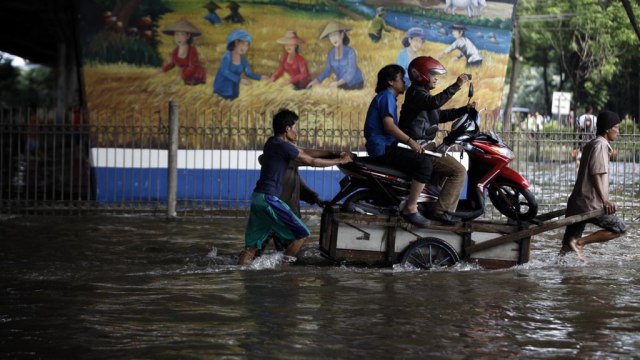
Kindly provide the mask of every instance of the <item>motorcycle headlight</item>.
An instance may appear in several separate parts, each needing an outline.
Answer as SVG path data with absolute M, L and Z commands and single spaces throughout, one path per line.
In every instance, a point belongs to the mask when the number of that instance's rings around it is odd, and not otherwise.
M 507 158 L 512 159 L 514 158 L 514 154 L 511 149 L 507 148 L 508 147 L 492 146 L 491 149 L 491 151 L 497 154 Z

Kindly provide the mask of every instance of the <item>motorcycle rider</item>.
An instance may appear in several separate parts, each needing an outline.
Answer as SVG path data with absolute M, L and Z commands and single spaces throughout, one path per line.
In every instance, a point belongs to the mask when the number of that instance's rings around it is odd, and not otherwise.
M 398 126 L 396 97 L 405 92 L 404 75 L 404 68 L 396 64 L 389 64 L 379 70 L 376 88 L 376 95 L 371 102 L 366 117 L 364 128 L 364 133 L 366 140 L 366 148 L 369 156 L 379 158 L 384 162 L 395 167 L 411 176 L 412 180 L 409 195 L 401 212 L 401 216 L 407 221 L 419 227 L 425 227 L 429 225 L 429 221 L 418 211 L 417 202 L 420 194 L 431 177 L 432 167 L 430 160 L 421 147 L 414 139 L 403 132 Z M 398 147 L 399 142 L 406 144 L 410 149 Z
M 462 86 L 470 80 L 471 76 L 467 74 L 460 74 L 455 82 L 438 94 L 432 95 L 431 91 L 438 85 L 439 76 L 446 73 L 445 67 L 437 60 L 428 56 L 421 56 L 413 59 L 408 68 L 411 85 L 406 92 L 400 115 L 399 126 L 402 131 L 415 140 L 427 150 L 434 150 L 436 146 L 434 141 L 436 132 L 426 132 L 431 126 L 452 121 L 468 113 L 470 108 L 475 108 L 475 102 L 465 106 L 453 109 L 439 109 L 449 101 Z M 448 154 L 441 157 L 432 157 L 433 173 L 446 178 L 431 218 L 449 224 L 461 221 L 459 217 L 453 215 L 456 210 L 461 191 L 465 181 L 466 171 L 465 167 L 453 157 Z

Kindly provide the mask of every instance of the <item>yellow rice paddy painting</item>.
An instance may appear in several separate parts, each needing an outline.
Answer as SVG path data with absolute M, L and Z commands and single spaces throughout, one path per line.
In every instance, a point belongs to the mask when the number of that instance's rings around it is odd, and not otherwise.
M 499 111 L 511 40 L 511 22 L 515 0 L 492 1 L 478 0 L 404 0 L 400 1 L 364 0 L 273 0 L 253 1 L 139 0 L 127 1 L 84 1 L 80 26 L 86 99 L 90 113 L 106 110 L 140 113 L 165 112 L 170 99 L 195 115 L 181 118 L 182 125 L 206 126 L 208 121 L 198 114 L 213 113 L 220 117 L 244 118 L 263 113 L 260 119 L 270 119 L 269 114 L 282 107 L 290 108 L 315 123 L 306 126 L 323 128 L 328 118 L 332 125 L 348 119 L 350 126 L 360 127 L 374 92 L 378 69 L 393 62 L 405 66 L 415 56 L 431 56 L 442 62 L 448 70 L 440 83 L 443 88 L 454 82 L 459 73 L 472 73 L 475 90 L 475 99 L 488 118 L 496 118 Z M 460 91 L 445 107 L 459 106 L 468 100 L 466 91 Z

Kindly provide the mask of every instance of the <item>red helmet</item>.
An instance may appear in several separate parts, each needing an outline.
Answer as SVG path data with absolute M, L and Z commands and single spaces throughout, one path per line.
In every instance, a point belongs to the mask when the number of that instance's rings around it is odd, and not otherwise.
M 426 85 L 429 81 L 429 74 L 436 74 L 440 75 L 446 73 L 446 69 L 440 62 L 433 58 L 429 56 L 420 56 L 412 60 L 408 67 L 409 79 L 412 81 L 410 82 L 422 85 Z

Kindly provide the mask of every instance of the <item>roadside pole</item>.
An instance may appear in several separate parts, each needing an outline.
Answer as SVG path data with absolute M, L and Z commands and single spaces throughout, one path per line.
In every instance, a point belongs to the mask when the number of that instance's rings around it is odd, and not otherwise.
M 178 135 L 179 128 L 178 103 L 172 99 L 169 103 L 169 129 L 168 164 L 168 172 L 167 176 L 168 180 L 167 191 L 167 218 L 171 219 L 176 217 L 177 183 L 177 167 Z

